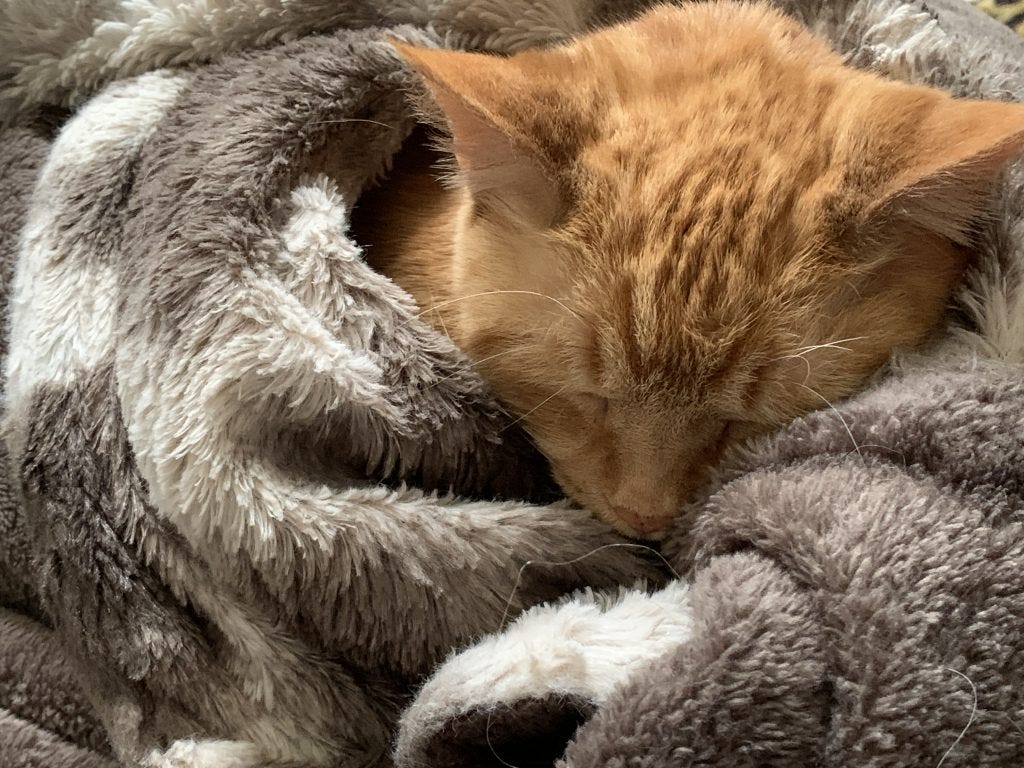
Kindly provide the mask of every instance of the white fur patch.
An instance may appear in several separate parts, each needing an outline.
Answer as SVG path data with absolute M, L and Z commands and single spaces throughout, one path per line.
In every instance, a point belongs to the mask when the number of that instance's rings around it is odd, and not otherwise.
M 978 273 L 969 288 L 961 293 L 961 300 L 977 323 L 977 330 L 956 329 L 959 340 L 965 343 L 973 353 L 982 357 L 1018 364 L 1024 364 L 1024 292 L 1021 288 L 1019 275 L 1008 276 L 996 265 L 988 270 Z
M 262 752 L 254 745 L 247 742 L 220 740 L 204 740 L 185 739 L 176 741 L 165 751 L 152 750 L 142 762 L 143 768 L 258 768 L 267 762 Z
M 117 277 L 109 261 L 117 254 L 91 248 L 89 242 L 61 236 L 70 214 L 60 193 L 76 174 L 83 177 L 74 180 L 84 191 L 95 187 L 84 174 L 105 158 L 129 157 L 154 129 L 187 80 L 160 71 L 110 88 L 70 121 L 55 142 L 34 190 L 30 214 L 23 231 L 10 302 L 11 352 L 7 362 L 6 403 L 12 409 L 40 383 L 66 384 L 75 380 L 80 369 L 93 367 L 113 350 L 114 309 L 117 303 Z M 106 221 L 107 232 L 115 229 L 115 222 Z
M 653 595 L 641 590 L 624 590 L 615 596 L 601 596 L 586 591 L 563 602 L 535 607 L 519 617 L 510 627 L 449 659 L 425 686 L 417 701 L 436 704 L 461 702 L 483 707 L 551 693 L 575 695 L 599 704 L 643 664 L 659 658 L 689 641 L 693 633 L 687 583 L 677 580 Z
M 238 549 L 255 527 L 258 544 L 276 558 L 278 528 L 318 540 L 321 549 L 339 530 L 330 513 L 337 504 L 325 486 L 293 487 L 293 479 L 255 454 L 239 450 L 238 434 L 260 434 L 270 419 L 283 417 L 274 396 L 282 400 L 284 417 L 311 431 L 341 404 L 366 408 L 398 421 L 380 379 L 381 369 L 368 348 L 378 320 L 345 290 L 346 278 L 337 273 L 337 266 L 358 259 L 358 252 L 345 236 L 345 208 L 330 183 L 321 179 L 319 185 L 299 187 L 291 196 L 282 233 L 283 248 L 265 265 L 247 272 L 228 311 L 206 315 L 184 338 L 201 340 L 191 352 L 171 355 L 170 362 L 150 360 L 142 343 L 127 342 L 118 349 L 118 383 L 126 423 L 140 469 L 150 485 L 150 493 L 157 506 L 201 552 L 222 536 L 226 538 L 212 546 Z

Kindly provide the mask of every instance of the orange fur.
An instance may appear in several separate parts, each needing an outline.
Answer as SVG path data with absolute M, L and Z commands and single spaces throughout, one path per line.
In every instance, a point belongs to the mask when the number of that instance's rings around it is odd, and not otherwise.
M 710 2 L 656 8 L 633 22 L 593 33 L 562 46 L 508 57 L 396 46 L 423 76 L 433 105 L 443 114 L 459 169 L 456 187 L 439 185 L 424 149 L 409 146 L 388 182 L 361 201 L 356 228 L 370 245 L 369 258 L 413 294 L 432 321 L 474 358 L 500 398 L 520 415 L 567 493 L 628 534 L 655 535 L 669 523 L 725 447 L 856 391 L 896 348 L 918 344 L 936 327 L 964 266 L 972 224 L 984 211 L 994 178 L 1024 143 L 1024 106 L 957 100 L 937 90 L 901 84 L 846 67 L 825 43 L 768 5 Z

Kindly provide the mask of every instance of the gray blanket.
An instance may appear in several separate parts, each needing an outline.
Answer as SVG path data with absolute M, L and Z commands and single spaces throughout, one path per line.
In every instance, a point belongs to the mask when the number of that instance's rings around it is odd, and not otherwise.
M 390 33 L 421 42 L 513 52 L 629 13 L 633 4 L 546 1 L 320 2 L 154 5 L 109 1 L 71 14 L 61 0 L 15 0 L 0 10 L 0 251 L 8 296 L 4 433 L 15 494 L 0 494 L 0 600 L 15 609 L 0 640 L 0 719 L 11 764 L 188 766 L 481 765 L 1019 765 L 1024 754 L 1024 532 L 1020 516 L 1024 299 L 1020 294 L 1022 177 L 1014 168 L 980 237 L 983 252 L 942 339 L 860 397 L 813 415 L 729 458 L 665 547 L 666 564 L 554 497 L 543 463 L 457 349 L 421 322 L 408 296 L 368 268 L 346 233 L 347 214 L 414 126 L 403 93 L 416 85 L 382 38 Z M 1020 42 L 958 2 L 781 3 L 861 65 L 970 96 L 1024 99 Z M 16 683 L 34 669 L 46 671 L 30 697 Z

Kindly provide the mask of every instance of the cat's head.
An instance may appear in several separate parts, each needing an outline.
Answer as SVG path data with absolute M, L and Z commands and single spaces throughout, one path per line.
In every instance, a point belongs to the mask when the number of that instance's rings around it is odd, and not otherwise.
M 458 225 L 449 331 L 522 421 L 552 465 L 563 490 L 626 533 L 650 536 L 665 528 L 726 447 L 854 392 L 900 346 L 919 344 L 937 324 L 961 272 L 972 225 L 985 211 L 993 180 L 1024 143 L 1024 106 L 957 100 L 939 91 L 892 82 L 844 66 L 834 52 L 795 22 L 765 7 L 727 3 L 694 3 L 654 9 L 639 19 L 554 48 L 503 57 L 398 46 L 403 56 L 419 70 L 450 134 L 465 202 Z

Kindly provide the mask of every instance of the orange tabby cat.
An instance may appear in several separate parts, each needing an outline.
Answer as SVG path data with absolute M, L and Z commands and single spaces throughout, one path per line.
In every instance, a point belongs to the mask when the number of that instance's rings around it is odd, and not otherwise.
M 505 57 L 397 46 L 402 56 L 421 73 L 457 163 L 456 185 L 441 186 L 430 166 L 434 155 L 413 141 L 398 159 L 391 180 L 362 200 L 354 226 L 374 264 L 411 293 L 432 321 L 472 357 L 495 391 L 523 421 L 567 493 L 628 534 L 654 536 L 666 527 L 725 447 L 855 391 L 897 348 L 921 342 L 937 324 L 964 267 L 972 224 L 985 210 L 993 181 L 1024 143 L 1024 106 L 953 99 L 940 91 L 897 83 L 846 67 L 824 42 L 767 5 L 712 2 L 657 8 L 638 19 L 553 48 Z

